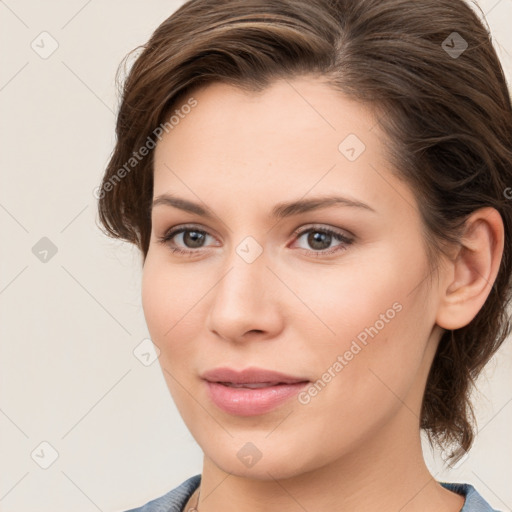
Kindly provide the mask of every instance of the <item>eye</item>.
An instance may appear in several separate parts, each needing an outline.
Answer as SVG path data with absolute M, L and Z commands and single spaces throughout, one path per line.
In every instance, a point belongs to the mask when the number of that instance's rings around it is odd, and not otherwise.
M 310 247 L 299 246 L 300 248 L 310 253 L 317 253 L 318 256 L 324 255 L 346 250 L 347 246 L 354 242 L 352 239 L 339 232 L 329 228 L 316 226 L 311 228 L 298 230 L 294 233 L 299 241 L 301 240 Z M 339 243 L 333 246 L 333 242 L 337 242 Z
M 303 229 L 297 230 L 293 233 L 297 240 L 305 242 L 309 247 L 305 247 L 299 243 L 300 249 L 316 256 L 328 255 L 340 251 L 346 250 L 347 246 L 353 243 L 353 240 L 342 233 L 326 227 L 318 227 L 314 226 L 307 229 Z M 208 247 L 207 241 L 215 238 L 203 230 L 193 226 L 182 226 L 177 228 L 173 228 L 166 232 L 162 237 L 158 237 L 158 242 L 167 245 L 170 249 L 172 253 L 188 256 L 193 256 Z M 333 242 L 339 242 L 333 246 Z
M 158 237 L 158 242 L 170 246 L 171 252 L 186 255 L 192 255 L 199 249 L 203 249 L 206 241 L 213 237 L 203 230 L 190 226 L 183 226 L 178 228 L 169 230 L 162 237 Z

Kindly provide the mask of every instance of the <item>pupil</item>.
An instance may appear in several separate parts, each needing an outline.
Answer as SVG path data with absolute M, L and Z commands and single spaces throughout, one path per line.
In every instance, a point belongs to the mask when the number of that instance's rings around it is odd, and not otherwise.
M 188 231 L 184 233 L 184 241 L 186 246 L 193 248 L 201 247 L 201 244 L 203 240 L 204 236 L 203 234 L 195 231 Z
M 331 236 L 327 233 L 315 232 L 311 232 L 308 237 L 308 242 L 312 248 L 322 250 L 320 249 L 325 249 L 329 247 L 331 242 Z

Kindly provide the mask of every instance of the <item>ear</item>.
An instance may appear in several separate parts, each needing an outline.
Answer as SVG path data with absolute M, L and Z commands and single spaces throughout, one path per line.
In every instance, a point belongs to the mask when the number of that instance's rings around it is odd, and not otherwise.
M 464 233 L 459 247 L 454 258 L 449 260 L 446 266 L 442 270 L 444 279 L 439 281 L 444 283 L 439 290 L 440 294 L 436 322 L 440 327 L 450 330 L 457 329 L 469 324 L 483 306 L 491 290 L 499 270 L 504 246 L 504 225 L 500 214 L 495 208 L 486 207 L 475 211 L 466 221 Z

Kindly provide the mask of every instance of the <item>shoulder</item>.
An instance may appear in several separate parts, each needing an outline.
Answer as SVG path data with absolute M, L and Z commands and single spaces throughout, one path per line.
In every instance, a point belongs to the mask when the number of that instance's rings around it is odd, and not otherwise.
M 442 486 L 465 497 L 465 502 L 461 512 L 500 512 L 491 507 L 489 503 L 480 495 L 472 485 L 463 483 L 448 483 L 440 482 Z
M 180 512 L 190 497 L 200 484 L 201 475 L 196 475 L 191 477 L 164 495 L 149 502 L 139 508 L 131 509 L 125 512 Z

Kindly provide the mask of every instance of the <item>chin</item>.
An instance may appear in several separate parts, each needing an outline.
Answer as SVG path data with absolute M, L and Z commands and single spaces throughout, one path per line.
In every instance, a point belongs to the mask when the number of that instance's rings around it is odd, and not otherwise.
M 248 441 L 249 436 L 245 435 L 243 439 L 231 438 L 223 444 L 218 443 L 213 446 L 205 445 L 201 446 L 206 457 L 216 466 L 224 472 L 238 477 L 266 481 L 277 479 L 286 479 L 295 477 L 321 467 L 325 461 L 317 455 L 308 453 L 300 442 L 301 446 L 289 443 L 291 441 L 276 440 L 274 444 L 271 439 L 258 439 L 258 435 L 253 437 L 254 441 Z

